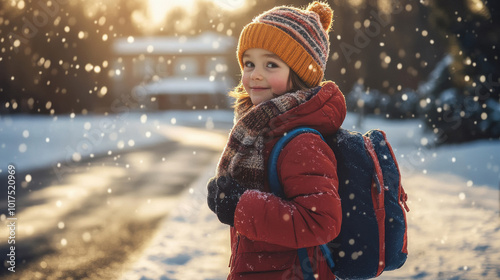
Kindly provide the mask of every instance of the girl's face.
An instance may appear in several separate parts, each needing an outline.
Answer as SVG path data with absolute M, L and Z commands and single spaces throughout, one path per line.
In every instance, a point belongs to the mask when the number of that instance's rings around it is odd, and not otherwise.
M 284 62 L 274 53 L 261 48 L 253 48 L 245 51 L 243 58 L 243 65 L 242 82 L 246 92 L 248 93 L 253 104 L 257 105 L 280 95 L 290 90 L 292 86 L 289 78 L 290 70 L 289 66 Z

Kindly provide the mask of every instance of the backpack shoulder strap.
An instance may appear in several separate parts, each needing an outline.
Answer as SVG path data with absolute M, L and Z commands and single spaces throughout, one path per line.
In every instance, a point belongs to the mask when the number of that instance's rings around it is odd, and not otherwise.
M 282 150 L 292 139 L 301 134 L 306 133 L 311 133 L 319 135 L 322 139 L 322 140 L 326 142 L 321 133 L 314 129 L 306 127 L 298 127 L 289 131 L 278 140 L 274 146 L 269 157 L 268 166 L 268 180 L 271 192 L 279 197 L 284 198 L 284 193 L 279 178 L 277 166 L 279 156 Z M 315 278 L 311 270 L 311 265 L 306 247 L 298 249 L 298 254 L 304 279 L 307 280 L 314 280 Z M 324 255 L 331 270 L 335 266 L 329 249 L 325 243 L 319 246 Z
M 320 137 L 324 140 L 323 136 L 316 130 L 311 128 L 305 127 L 299 127 L 287 132 L 284 136 L 280 138 L 274 146 L 269 157 L 268 166 L 268 182 L 272 193 L 278 196 L 283 198 L 284 194 L 283 189 L 280 182 L 277 167 L 278 159 L 280 154 L 282 150 L 292 139 L 301 134 L 306 133 L 312 133 L 322 136 Z

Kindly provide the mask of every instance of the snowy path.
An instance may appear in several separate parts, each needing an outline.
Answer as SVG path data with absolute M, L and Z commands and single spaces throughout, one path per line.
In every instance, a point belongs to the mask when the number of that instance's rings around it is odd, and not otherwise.
M 182 198 L 178 201 L 178 205 L 160 227 L 159 231 L 141 257 L 123 277 L 122 280 L 148 279 L 225 279 L 228 272 L 227 266 L 229 258 L 229 232 L 228 227 L 220 223 L 215 216 L 208 208 L 206 204 L 206 183 L 213 174 L 218 157 L 215 157 L 212 163 L 188 189 Z

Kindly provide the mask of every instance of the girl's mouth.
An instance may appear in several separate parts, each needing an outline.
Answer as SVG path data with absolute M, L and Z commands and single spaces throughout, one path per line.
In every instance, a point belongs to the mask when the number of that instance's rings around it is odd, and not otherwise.
M 259 91 L 266 90 L 269 88 L 263 87 L 251 87 L 251 90 L 255 91 Z

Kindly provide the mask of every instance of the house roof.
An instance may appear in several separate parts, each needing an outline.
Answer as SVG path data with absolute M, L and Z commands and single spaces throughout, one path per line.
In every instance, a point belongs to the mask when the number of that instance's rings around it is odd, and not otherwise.
M 233 85 L 233 81 L 229 79 L 222 80 L 218 79 L 211 81 L 208 77 L 202 76 L 193 76 L 191 77 L 172 77 L 164 78 L 158 81 L 144 85 L 137 86 L 135 90 L 146 96 L 148 95 L 179 94 L 211 94 L 224 93 L 228 92 Z
M 133 40 L 124 37 L 115 39 L 113 46 L 114 53 L 118 55 L 127 55 L 150 54 L 158 55 L 167 54 L 225 54 L 229 52 L 235 51 L 236 38 L 212 32 L 206 32 L 196 36 L 189 37 L 185 36 L 173 37 L 175 36 L 149 37 L 134 37 Z

